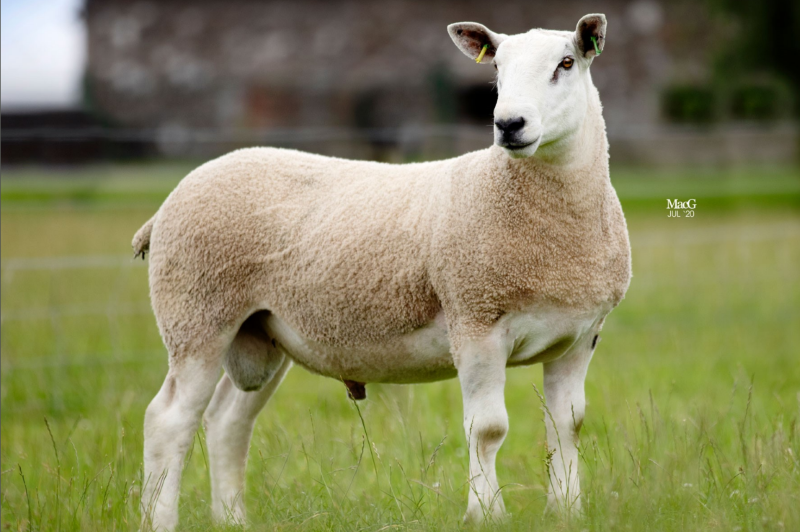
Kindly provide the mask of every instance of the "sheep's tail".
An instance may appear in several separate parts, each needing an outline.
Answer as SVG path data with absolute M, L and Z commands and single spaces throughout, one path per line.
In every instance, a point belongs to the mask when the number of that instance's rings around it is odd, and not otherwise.
M 140 255 L 144 261 L 146 253 L 149 249 L 151 233 L 158 214 L 157 213 L 147 221 L 136 233 L 133 238 L 132 243 L 134 254 L 134 258 L 138 258 Z

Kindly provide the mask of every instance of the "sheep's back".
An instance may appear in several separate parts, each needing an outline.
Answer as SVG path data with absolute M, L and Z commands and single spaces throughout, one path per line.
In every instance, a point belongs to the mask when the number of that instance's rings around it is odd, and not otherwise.
M 161 304 L 165 313 L 185 313 L 186 305 L 202 306 L 204 318 L 218 326 L 241 321 L 243 312 L 270 310 L 310 339 L 340 345 L 365 345 L 412 330 L 432 320 L 441 308 L 427 277 L 428 231 L 443 163 L 397 165 L 336 159 L 287 150 L 262 148 L 238 151 L 201 166 L 184 179 L 161 208 L 151 239 L 151 291 L 157 315 Z

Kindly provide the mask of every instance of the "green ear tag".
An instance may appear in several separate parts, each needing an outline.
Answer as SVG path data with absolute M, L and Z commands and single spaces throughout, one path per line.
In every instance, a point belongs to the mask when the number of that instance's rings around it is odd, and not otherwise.
M 592 35 L 591 40 L 593 43 L 596 54 L 596 55 L 600 56 L 602 52 L 599 48 L 597 42 L 597 40 L 595 36 L 593 36 Z

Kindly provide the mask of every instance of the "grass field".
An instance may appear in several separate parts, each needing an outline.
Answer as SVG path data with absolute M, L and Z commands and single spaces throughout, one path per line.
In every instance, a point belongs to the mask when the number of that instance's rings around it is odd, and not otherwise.
M 498 473 L 511 519 L 500 528 L 527 530 L 800 530 L 800 174 L 794 169 L 680 172 L 621 169 L 611 174 L 625 207 L 633 245 L 634 278 L 628 296 L 609 318 L 587 379 L 587 416 L 581 436 L 584 514 L 570 519 L 544 514 L 547 476 L 543 413 L 533 385 L 541 388 L 541 367 L 510 370 L 505 394 L 512 428 L 498 456 Z M 2 182 L 2 377 L 1 389 L 2 530 L 136 530 L 139 522 L 143 412 L 166 375 L 166 358 L 148 302 L 146 263 L 130 260 L 130 238 L 190 166 L 179 164 L 105 166 L 50 175 L 36 169 L 4 170 Z M 246 501 L 253 530 L 457 530 L 466 504 L 467 445 L 461 429 L 461 399 L 457 381 L 411 386 L 369 385 L 369 399 L 360 405 L 365 424 L 340 383 L 294 368 L 258 420 L 251 450 Z M 187 461 L 181 504 L 181 529 L 210 530 L 208 470 L 202 431 Z M 695 218 L 667 219 L 666 198 L 698 198 Z

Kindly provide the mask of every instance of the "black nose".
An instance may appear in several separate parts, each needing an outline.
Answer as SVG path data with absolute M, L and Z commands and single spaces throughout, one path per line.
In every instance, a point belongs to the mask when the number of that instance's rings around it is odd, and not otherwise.
M 496 126 L 503 135 L 511 135 L 516 132 L 522 129 L 525 124 L 525 120 L 521 117 L 505 120 L 496 120 L 495 123 Z

